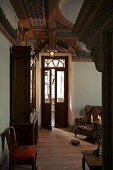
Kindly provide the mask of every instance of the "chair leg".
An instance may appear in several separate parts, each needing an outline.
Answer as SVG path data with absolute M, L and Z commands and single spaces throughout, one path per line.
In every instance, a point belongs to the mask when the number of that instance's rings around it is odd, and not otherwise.
M 32 170 L 36 170 L 37 168 L 36 167 L 36 163 L 35 160 L 32 164 Z
M 34 162 L 34 169 L 37 170 L 36 165 L 37 153 L 37 149 L 36 152 Z
M 11 163 L 9 161 L 9 170 L 11 170 Z
M 35 155 L 35 156 L 32 163 L 32 170 L 37 170 L 36 165 L 37 152 L 37 149 Z
M 32 170 L 36 170 L 34 168 L 34 161 L 32 164 Z
M 14 170 L 16 165 L 16 162 L 13 162 L 12 166 L 12 170 Z
M 75 130 L 75 137 L 76 139 L 77 131 L 77 130 Z
M 15 169 L 13 167 L 13 162 L 11 158 L 9 160 L 9 170 Z
M 36 170 L 36 160 L 34 159 L 32 163 L 32 170 Z

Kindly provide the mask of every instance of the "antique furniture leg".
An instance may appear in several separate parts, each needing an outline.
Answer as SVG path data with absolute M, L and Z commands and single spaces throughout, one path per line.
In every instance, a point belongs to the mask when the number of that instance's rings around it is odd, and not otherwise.
M 77 132 L 77 128 L 75 131 L 75 137 L 76 139 Z
M 83 156 L 82 160 L 82 164 L 83 170 L 85 170 L 85 160 Z

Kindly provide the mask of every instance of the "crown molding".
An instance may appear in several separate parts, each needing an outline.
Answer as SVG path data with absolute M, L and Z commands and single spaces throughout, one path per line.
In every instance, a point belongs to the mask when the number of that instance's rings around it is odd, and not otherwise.
M 16 40 L 14 40 L 11 36 L 2 25 L 1 23 L 0 26 L 0 32 L 2 32 L 7 39 L 13 44 L 11 45 L 16 45 L 17 44 Z

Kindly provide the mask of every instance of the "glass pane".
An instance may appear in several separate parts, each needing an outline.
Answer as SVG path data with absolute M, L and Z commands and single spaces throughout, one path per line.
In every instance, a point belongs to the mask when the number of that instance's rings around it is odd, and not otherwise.
M 55 99 L 55 69 L 52 69 L 51 72 L 51 99 Z
M 46 70 L 45 73 L 45 103 L 50 103 L 50 70 Z
M 63 67 L 64 69 L 65 65 L 65 59 L 45 59 L 44 62 L 44 66 L 47 67 Z
M 32 70 L 30 70 L 30 103 L 32 103 Z
M 57 102 L 61 102 L 59 103 L 64 102 L 64 71 L 57 71 Z
M 44 66 L 47 67 L 52 67 L 53 66 L 52 61 L 52 59 L 45 59 L 44 62 Z
M 55 69 L 51 69 L 51 126 L 55 126 Z

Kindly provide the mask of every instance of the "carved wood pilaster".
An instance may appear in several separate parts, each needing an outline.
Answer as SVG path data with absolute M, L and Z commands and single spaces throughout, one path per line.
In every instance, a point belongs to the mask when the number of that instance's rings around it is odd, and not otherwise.
M 55 38 L 56 30 L 55 29 L 51 29 L 50 31 L 49 29 L 49 41 L 50 39 L 49 45 L 51 50 L 55 50 Z
M 96 67 L 98 71 L 102 71 L 103 69 L 103 50 L 102 52 L 103 44 L 103 37 L 102 33 L 104 28 L 107 24 L 108 20 L 112 17 L 113 11 L 113 3 L 112 1 L 96 0 L 85 0 L 82 7 L 74 26 L 73 32 L 75 32 L 75 36 L 78 36 L 80 41 L 82 41 L 85 45 L 86 43 L 87 49 L 91 51 L 93 60 L 95 63 Z
M 92 61 L 95 63 L 95 68 L 96 66 L 97 71 L 102 72 L 103 70 L 103 34 L 99 32 L 96 36 L 92 38 L 92 40 L 87 46 L 87 47 L 91 52 Z

